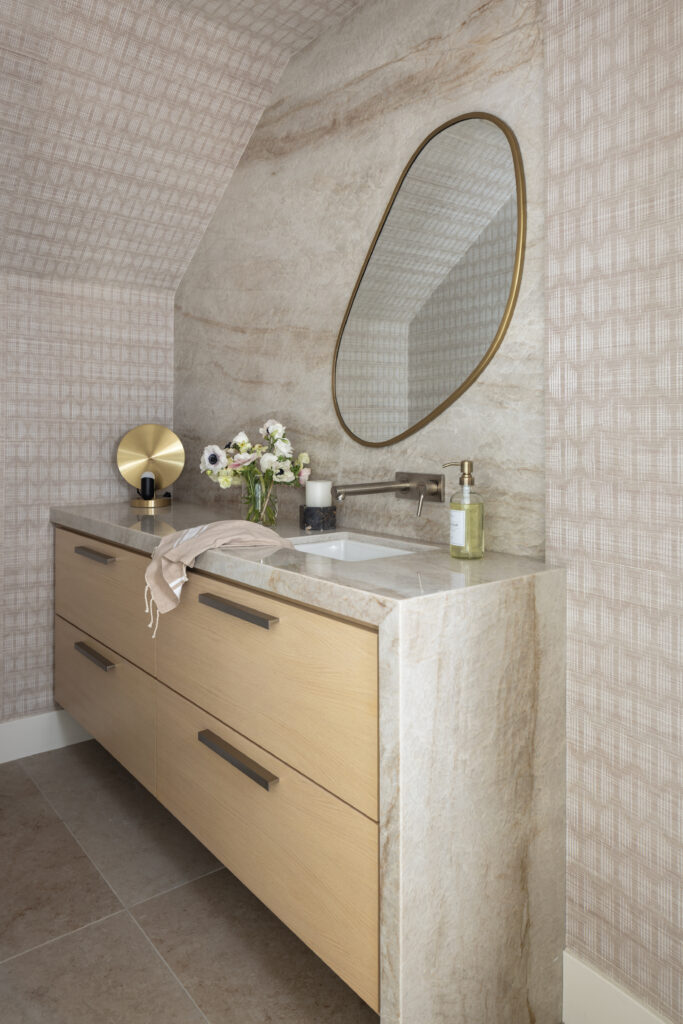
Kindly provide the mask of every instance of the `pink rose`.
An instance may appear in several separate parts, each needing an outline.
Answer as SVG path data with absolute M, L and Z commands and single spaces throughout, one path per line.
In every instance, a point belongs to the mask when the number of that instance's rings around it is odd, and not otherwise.
M 309 477 L 311 473 L 311 469 L 307 467 L 301 469 L 298 475 L 298 481 L 300 486 L 304 486 Z

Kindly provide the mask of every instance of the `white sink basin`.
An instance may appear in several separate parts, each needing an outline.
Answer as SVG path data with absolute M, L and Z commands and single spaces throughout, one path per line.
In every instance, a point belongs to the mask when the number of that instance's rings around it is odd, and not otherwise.
M 318 536 L 292 539 L 292 543 L 297 550 L 310 555 L 318 555 L 328 558 L 352 562 L 369 560 L 406 555 L 414 553 L 412 546 L 401 547 L 397 546 L 398 542 L 375 538 L 369 539 L 363 536 L 350 533 L 336 533 L 332 536 L 324 537 Z

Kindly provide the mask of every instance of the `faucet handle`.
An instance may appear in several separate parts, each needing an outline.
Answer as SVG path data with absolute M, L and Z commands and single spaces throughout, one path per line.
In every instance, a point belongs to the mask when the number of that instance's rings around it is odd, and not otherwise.
M 421 516 L 424 501 L 435 502 L 445 502 L 445 478 L 443 474 L 427 473 L 396 472 L 395 481 L 403 486 L 395 491 L 397 498 L 418 500 L 417 516 Z
M 418 484 L 418 490 L 419 496 L 416 515 L 418 517 L 422 516 L 421 515 L 424 501 L 427 491 L 426 485 L 423 483 Z

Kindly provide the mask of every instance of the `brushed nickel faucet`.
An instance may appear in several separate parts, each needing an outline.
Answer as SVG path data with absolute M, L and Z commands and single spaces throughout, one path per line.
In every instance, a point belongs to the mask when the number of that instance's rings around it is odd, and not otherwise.
M 424 501 L 439 502 L 445 502 L 445 478 L 443 474 L 432 474 L 397 472 L 393 481 L 333 485 L 333 499 L 340 504 L 349 496 L 394 492 L 398 498 L 407 498 L 418 501 L 416 516 L 421 517 Z

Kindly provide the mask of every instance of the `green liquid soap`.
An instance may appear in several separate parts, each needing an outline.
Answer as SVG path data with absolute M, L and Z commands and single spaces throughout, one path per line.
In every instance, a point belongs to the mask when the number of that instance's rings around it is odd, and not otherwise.
M 483 557 L 485 544 L 484 539 L 484 506 L 482 497 L 472 490 L 474 479 L 472 473 L 473 463 L 469 460 L 461 461 L 460 489 L 453 494 L 450 500 L 450 553 L 452 557 L 462 559 L 477 559 Z

